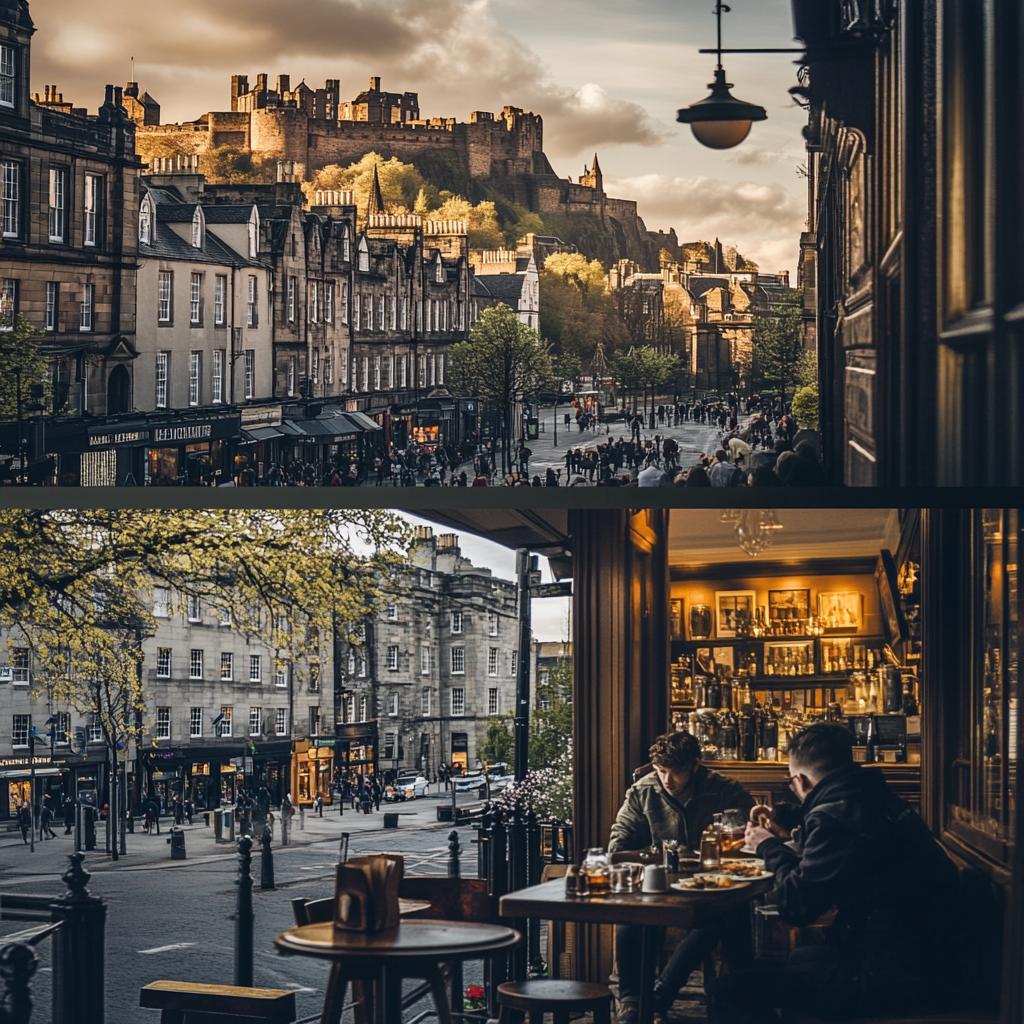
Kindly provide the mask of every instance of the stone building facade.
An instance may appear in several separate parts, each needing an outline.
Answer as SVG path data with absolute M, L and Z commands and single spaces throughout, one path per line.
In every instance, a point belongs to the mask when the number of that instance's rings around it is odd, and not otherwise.
M 349 650 L 346 670 L 339 678 L 336 702 L 338 727 L 372 718 L 378 719 L 381 767 L 420 771 L 432 779 L 442 764 L 457 763 L 472 769 L 485 738 L 489 715 L 509 713 L 514 709 L 518 639 L 515 583 L 494 578 L 490 569 L 474 566 L 461 552 L 457 534 L 435 536 L 431 527 L 417 527 L 409 564 L 396 600 L 366 628 L 366 646 Z
M 275 806 L 290 791 L 296 801 L 310 803 L 318 791 L 329 801 L 333 774 L 332 659 L 331 646 L 294 664 L 278 657 L 280 652 L 234 627 L 226 613 L 207 603 L 154 587 L 152 609 L 157 622 L 155 635 L 143 641 L 144 741 L 129 748 L 129 804 L 137 811 L 149 795 L 155 796 L 163 810 L 169 810 L 175 797 L 190 797 L 199 811 L 219 807 L 222 799 L 232 803 L 241 787 L 251 792 L 264 788 Z M 77 793 L 101 807 L 109 778 L 104 737 L 96 721 L 48 699 L 34 658 L 16 640 L 8 647 L 9 633 L 0 629 L 0 765 L 27 765 L 30 729 L 38 729 L 35 747 L 42 791 L 52 791 L 57 802 L 63 792 Z M 0 818 L 7 817 L 28 776 L 18 769 L 0 779 Z M 55 719 L 52 759 L 47 722 Z
M 503 304 L 508 305 L 518 316 L 521 322 L 531 329 L 539 329 L 540 307 L 540 291 L 538 265 L 530 248 L 521 244 L 516 250 L 473 251 L 470 255 L 473 272 L 472 323 L 476 320 L 481 310 Z
M 135 126 L 121 104 L 121 90 L 108 85 L 103 103 L 94 115 L 69 103 L 50 85 L 35 99 L 29 93 L 33 23 L 25 0 L 4 0 L 0 5 L 0 162 L 3 168 L 3 222 L 0 243 L 0 317 L 8 323 L 19 312 L 46 334 L 45 346 L 53 362 L 54 407 L 65 418 L 130 411 L 132 404 L 132 364 L 136 356 L 135 273 L 139 163 L 135 155 Z M 26 453 L 40 480 L 51 472 L 40 434 Z M 0 453 L 11 454 L 18 449 L 13 429 L 0 431 Z

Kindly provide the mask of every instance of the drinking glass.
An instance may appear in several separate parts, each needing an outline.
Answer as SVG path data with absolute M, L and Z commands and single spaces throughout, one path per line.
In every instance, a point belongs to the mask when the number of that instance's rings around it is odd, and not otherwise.
M 599 894 L 607 892 L 609 888 L 609 860 L 607 852 L 602 848 L 592 848 L 587 850 L 582 864 L 581 873 L 587 876 L 590 894 Z
M 631 892 L 633 887 L 632 874 L 630 869 L 631 865 L 625 864 L 611 866 L 609 870 L 610 888 L 612 892 Z

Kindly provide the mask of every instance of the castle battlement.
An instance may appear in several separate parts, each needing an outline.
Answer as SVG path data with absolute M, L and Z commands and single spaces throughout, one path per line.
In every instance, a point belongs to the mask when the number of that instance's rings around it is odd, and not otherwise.
M 468 235 L 466 222 L 454 220 L 443 220 L 439 221 L 431 220 L 424 222 L 423 229 L 424 235 L 437 236 L 445 236 Z

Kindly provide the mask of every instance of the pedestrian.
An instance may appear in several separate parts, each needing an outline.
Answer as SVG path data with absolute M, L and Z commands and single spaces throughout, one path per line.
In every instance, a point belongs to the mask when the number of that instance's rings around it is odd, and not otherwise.
M 378 777 L 374 775 L 371 785 L 371 792 L 375 810 L 379 812 L 382 796 L 382 788 Z
M 28 801 L 23 801 L 18 810 L 18 824 L 21 830 L 23 837 L 23 843 L 28 845 L 28 832 L 32 825 L 32 821 L 31 810 Z
M 52 829 L 53 810 L 50 801 L 49 793 L 47 794 L 44 801 L 41 813 L 41 819 L 40 838 L 43 839 L 57 838 L 56 834 Z
M 193 822 L 194 810 L 194 805 L 190 798 L 187 798 L 184 803 L 183 809 L 187 824 L 191 826 Z
M 75 803 L 70 794 L 65 797 L 64 804 L 64 813 L 65 835 L 71 834 L 75 823 Z
M 41 806 L 39 800 L 37 799 L 34 806 L 34 826 L 35 830 L 39 829 L 41 813 Z
M 174 819 L 174 824 L 177 826 L 181 826 L 184 820 L 184 810 L 181 799 L 178 795 L 174 799 L 173 815 Z
M 318 793 L 315 799 L 315 808 L 317 816 L 321 818 L 323 817 L 323 799 L 322 795 Z
M 147 817 L 150 822 L 150 834 L 160 834 L 160 815 L 161 813 L 159 805 L 155 797 L 151 797 L 147 806 Z

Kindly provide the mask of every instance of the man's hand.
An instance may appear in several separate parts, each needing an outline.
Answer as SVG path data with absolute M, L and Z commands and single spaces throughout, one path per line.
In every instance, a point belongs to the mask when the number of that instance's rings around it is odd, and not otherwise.
M 755 850 L 761 843 L 770 838 L 774 837 L 773 833 L 767 829 L 749 822 L 746 827 L 745 837 L 747 846 Z
M 755 805 L 750 812 L 750 823 L 747 830 L 752 826 L 763 832 L 767 832 L 771 836 L 785 840 L 789 840 L 792 835 L 775 822 L 773 809 L 765 805 Z M 748 845 L 755 845 L 750 842 L 748 833 Z

